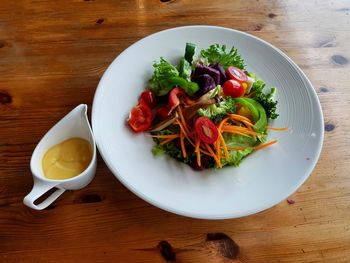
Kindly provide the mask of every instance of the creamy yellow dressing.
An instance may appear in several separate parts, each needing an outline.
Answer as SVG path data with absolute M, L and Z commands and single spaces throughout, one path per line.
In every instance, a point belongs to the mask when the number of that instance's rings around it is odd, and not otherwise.
M 78 175 L 86 169 L 91 161 L 92 157 L 92 149 L 91 145 L 87 140 L 80 138 L 70 138 L 50 148 L 45 154 L 42 160 L 42 167 L 46 178 L 57 180 L 61 180 L 71 178 Z

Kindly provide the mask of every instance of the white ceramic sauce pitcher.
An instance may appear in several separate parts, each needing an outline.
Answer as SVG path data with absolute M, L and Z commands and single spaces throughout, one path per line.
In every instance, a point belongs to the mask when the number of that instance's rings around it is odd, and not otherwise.
M 80 189 L 89 184 L 95 175 L 97 163 L 96 154 L 96 146 L 93 134 L 87 116 L 87 104 L 81 104 L 74 109 L 63 118 L 54 126 L 49 130 L 37 145 L 32 155 L 30 165 L 34 183 L 32 190 L 23 200 L 24 204 L 31 208 L 38 210 L 44 209 L 57 199 L 66 190 L 73 190 Z M 68 179 L 60 180 L 54 180 L 46 178 L 44 175 L 42 167 L 42 159 L 47 150 L 53 146 L 63 141 L 73 137 L 78 137 L 86 140 L 91 144 L 92 150 L 92 159 L 89 165 L 83 172 L 76 176 Z M 39 204 L 33 204 L 37 199 L 54 187 L 57 188 L 52 194 Z

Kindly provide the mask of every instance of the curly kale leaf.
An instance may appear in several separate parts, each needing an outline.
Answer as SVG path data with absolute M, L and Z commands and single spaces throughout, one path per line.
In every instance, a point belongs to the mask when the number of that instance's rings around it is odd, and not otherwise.
M 274 98 L 274 96 L 276 92 L 276 88 L 271 88 L 271 89 L 268 93 L 264 93 L 263 88 L 264 90 L 265 84 L 262 80 L 258 80 L 254 82 L 250 92 L 255 95 L 252 98 L 257 101 L 262 105 L 266 112 L 266 115 L 268 119 L 275 119 L 280 115 L 276 113 L 277 107 L 277 103 L 278 103 Z

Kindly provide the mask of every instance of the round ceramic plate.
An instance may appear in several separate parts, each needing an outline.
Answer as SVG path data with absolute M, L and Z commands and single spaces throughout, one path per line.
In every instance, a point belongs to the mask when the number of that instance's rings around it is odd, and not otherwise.
M 98 148 L 105 162 L 116 177 L 131 191 L 148 202 L 167 211 L 194 218 L 215 219 L 236 218 L 252 214 L 271 207 L 284 200 L 301 186 L 311 173 L 319 157 L 323 140 L 323 116 L 318 98 L 309 80 L 296 64 L 282 52 L 263 40 L 242 32 L 226 28 L 207 26 L 188 26 L 162 31 L 146 37 L 130 46 L 115 59 L 104 74 L 98 86 L 93 103 L 92 118 L 92 125 Z M 239 167 L 226 167 L 220 170 L 193 171 L 190 167 L 168 157 L 154 157 L 150 151 L 154 143 L 148 134 L 135 134 L 128 129 L 125 124 L 129 111 L 137 102 L 139 95 L 146 86 L 153 72 L 152 64 L 162 56 L 175 64 L 183 54 L 186 42 L 191 42 L 197 44 L 197 51 L 206 48 L 215 43 L 226 44 L 229 49 L 234 45 L 242 56 L 249 70 L 265 81 L 268 87 L 276 86 L 279 118 L 269 124 L 276 127 L 289 127 L 289 131 L 271 131 L 268 139 L 277 139 L 278 143 L 270 147 L 252 154 L 245 159 Z

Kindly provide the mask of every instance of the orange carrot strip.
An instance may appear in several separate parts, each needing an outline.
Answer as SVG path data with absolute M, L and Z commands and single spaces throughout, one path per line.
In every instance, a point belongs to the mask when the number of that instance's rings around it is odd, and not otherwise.
M 201 165 L 201 156 L 199 150 L 196 154 L 197 159 L 197 163 L 200 168 Z
M 221 142 L 223 147 L 225 158 L 228 162 L 229 160 L 229 156 L 228 149 L 225 142 L 223 137 L 220 131 L 219 135 L 219 139 Z
M 218 130 L 221 131 L 221 129 L 225 123 L 226 123 L 229 118 L 230 117 L 227 117 L 223 119 L 220 123 L 218 127 Z
M 176 139 L 176 137 L 174 138 L 170 138 L 166 139 L 159 143 L 161 145 L 167 144 L 168 143 L 174 140 L 175 139 Z
M 227 117 L 223 119 L 220 123 L 218 127 L 219 135 L 219 142 L 220 140 L 223 146 L 225 157 L 225 158 L 228 162 L 229 159 L 229 156 L 228 151 L 226 145 L 226 144 L 222 135 L 222 128 L 225 123 L 226 123 L 229 118 L 230 117 Z
M 224 127 L 223 127 L 222 131 L 225 132 L 229 132 L 233 133 L 238 132 L 248 135 L 256 136 L 260 134 L 253 131 L 250 131 L 250 130 L 244 127 L 234 126 L 226 126 Z
M 186 158 L 187 156 L 185 147 L 184 142 L 184 132 L 183 134 L 182 130 L 180 130 L 180 141 L 182 153 L 183 157 Z
M 230 150 L 234 150 L 238 151 L 239 150 L 243 150 L 247 148 L 248 147 L 229 147 L 226 149 Z
M 247 126 L 247 128 L 250 128 L 254 126 L 251 122 L 249 122 L 242 120 L 241 122 Z
M 201 162 L 200 149 L 199 150 L 200 146 L 200 140 L 197 136 L 195 142 L 195 150 L 197 159 L 197 163 L 199 167 L 201 166 Z
M 230 128 L 242 131 L 248 131 L 247 127 L 235 125 L 225 124 L 222 128 L 222 129 L 229 128 Z
M 188 135 L 182 123 L 178 120 L 177 119 L 177 123 L 180 127 L 180 128 L 184 134 L 185 137 L 189 140 L 190 140 L 189 135 L 189 133 Z
M 254 146 L 254 150 L 259 150 L 265 148 L 274 144 L 277 143 L 277 140 L 273 140 L 269 142 L 264 144 L 259 145 L 255 147 Z
M 195 152 L 199 152 L 200 144 L 200 140 L 198 136 L 196 136 L 195 139 Z
M 207 143 L 204 143 L 209 152 L 216 162 L 219 168 L 222 168 L 221 162 L 215 154 L 211 148 Z
M 177 138 L 181 136 L 178 134 L 172 134 L 170 135 L 151 135 L 151 137 L 157 138 L 161 138 L 165 139 L 170 138 Z
M 246 120 L 241 120 L 241 122 L 245 125 L 248 130 L 254 132 L 254 128 L 253 130 L 254 125 L 250 122 L 244 121 Z M 254 135 L 253 134 L 254 139 L 256 139 Z
M 267 129 L 271 130 L 280 131 L 287 131 L 288 129 L 288 127 L 272 127 L 268 126 Z
M 248 137 L 251 137 L 251 135 L 248 135 L 248 134 L 237 131 L 229 131 L 223 130 L 223 132 L 226 132 L 240 135 Z
M 220 159 L 221 161 L 221 155 L 220 142 L 221 142 L 219 138 L 218 138 L 216 142 L 214 143 L 214 147 L 216 150 L 216 154 L 219 160 Z
M 223 129 L 222 132 L 232 133 L 237 134 L 244 136 L 251 137 L 251 136 L 255 136 L 255 134 L 250 134 L 245 131 L 241 131 L 233 129 Z
M 250 119 L 241 115 L 235 114 L 229 114 L 230 117 L 236 120 L 242 121 L 243 120 L 247 122 L 251 123 Z
M 179 105 L 178 109 L 178 113 L 180 117 L 180 119 L 184 128 L 187 133 L 187 134 L 191 134 L 190 133 L 185 120 L 183 116 L 182 111 L 180 105 Z
M 211 154 L 209 152 L 205 150 L 201 147 L 199 148 L 200 152 L 203 152 L 201 153 L 205 154 L 209 156 L 211 156 Z
M 180 128 L 184 134 L 184 135 L 186 138 L 190 143 L 193 147 L 195 147 L 195 143 L 192 141 L 190 137 L 188 137 L 188 136 L 184 130 L 184 129 L 181 123 L 179 122 L 177 122 L 180 127 Z M 209 156 L 211 156 L 210 153 L 201 148 L 200 147 L 201 152 Z

